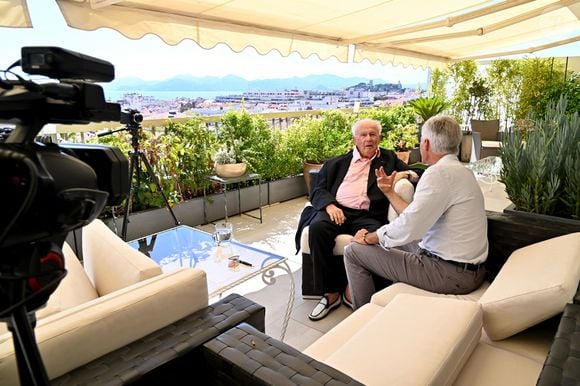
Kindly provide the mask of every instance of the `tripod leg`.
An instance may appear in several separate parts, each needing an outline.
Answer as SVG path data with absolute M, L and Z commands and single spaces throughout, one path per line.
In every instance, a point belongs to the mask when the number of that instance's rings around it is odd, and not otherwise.
M 155 184 L 157 189 L 161 195 L 163 199 L 166 206 L 175 222 L 175 225 L 180 225 L 180 224 L 175 215 L 164 193 L 156 176 L 153 171 L 152 167 L 145 156 L 142 152 L 138 152 L 140 158 L 145 166 L 150 177 Z
M 129 183 L 130 188 L 126 199 L 123 220 L 122 231 L 121 238 L 126 241 L 126 236 L 128 223 L 128 219 L 131 208 L 131 203 L 134 189 L 133 178 L 133 172 L 139 172 L 138 166 L 136 170 L 136 164 L 139 162 L 137 153 L 134 150 L 130 155 Z
M 13 342 L 16 356 L 20 382 L 23 385 L 49 385 L 48 376 L 44 367 L 35 339 L 34 332 L 27 315 L 25 306 L 23 305 L 14 310 L 8 323 L 9 328 L 12 332 L 13 338 Z

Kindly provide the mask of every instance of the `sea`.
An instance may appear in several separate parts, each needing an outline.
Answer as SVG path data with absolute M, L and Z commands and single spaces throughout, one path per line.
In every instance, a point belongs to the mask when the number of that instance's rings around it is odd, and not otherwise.
M 129 90 L 105 90 L 105 98 L 110 101 L 116 101 L 122 98 L 123 94 L 130 93 L 137 93 L 143 96 L 151 96 L 158 100 L 172 100 L 178 98 L 185 98 L 194 99 L 200 97 L 206 99 L 214 99 L 218 96 L 237 95 L 241 95 L 244 91 L 151 91 Z

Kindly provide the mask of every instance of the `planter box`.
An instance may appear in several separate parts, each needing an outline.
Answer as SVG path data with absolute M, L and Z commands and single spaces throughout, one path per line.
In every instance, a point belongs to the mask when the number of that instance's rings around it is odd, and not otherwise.
M 410 150 L 410 154 L 408 162 L 409 165 L 411 165 L 415 163 L 421 162 L 421 157 L 420 150 L 419 148 L 415 148 Z
M 134 240 L 160 231 L 174 227 L 176 225 L 171 214 L 167 208 L 164 207 L 131 213 L 128 218 L 126 241 Z M 110 219 L 105 220 L 105 223 L 117 234 L 121 237 L 123 224 L 123 217 L 121 216 L 114 221 Z M 173 210 L 178 220 L 180 219 L 174 206 Z
M 289 200 L 307 195 L 308 193 L 303 175 L 296 175 L 298 176 L 288 177 L 283 179 L 272 181 L 268 183 L 269 188 L 268 191 L 268 204 L 272 204 Z
M 261 201 L 257 201 L 260 189 L 258 185 L 242 188 L 240 190 L 234 189 L 227 191 L 228 216 L 238 215 L 240 211 L 245 212 L 258 209 L 261 202 L 262 206 L 292 199 L 306 195 L 306 186 L 302 175 L 296 176 L 261 184 Z M 223 193 L 216 193 L 205 197 L 198 197 L 175 205 L 172 209 L 180 224 L 194 226 L 218 220 L 225 218 L 225 202 Z M 171 228 L 176 225 L 170 213 L 166 207 L 136 212 L 130 214 L 127 229 L 127 241 L 138 239 L 163 230 Z M 106 218 L 105 223 L 120 236 L 122 234 L 123 216 L 115 220 Z M 75 242 L 72 231 L 67 239 L 72 246 Z M 80 231 L 76 232 L 77 244 L 80 237 Z M 77 249 L 80 258 L 82 253 Z

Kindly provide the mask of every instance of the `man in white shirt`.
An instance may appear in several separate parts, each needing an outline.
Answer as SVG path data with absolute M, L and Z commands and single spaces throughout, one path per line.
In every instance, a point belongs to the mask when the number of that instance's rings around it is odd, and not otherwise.
M 393 282 L 403 282 L 432 292 L 454 294 L 469 293 L 480 286 L 485 276 L 484 264 L 488 254 L 487 225 L 483 194 L 472 172 L 459 162 L 457 155 L 462 136 L 460 127 L 453 118 L 445 116 L 435 116 L 426 121 L 423 126 L 420 147 L 423 162 L 430 165 L 420 179 L 412 202 L 408 204 L 397 195 L 392 188 L 397 172 L 387 175 L 381 167 L 376 172 L 378 186 L 399 215 L 394 221 L 381 227 L 374 232 L 362 229 L 355 234 L 353 242 L 345 248 L 344 260 L 353 304 L 355 309 L 369 302 L 375 290 L 372 273 Z

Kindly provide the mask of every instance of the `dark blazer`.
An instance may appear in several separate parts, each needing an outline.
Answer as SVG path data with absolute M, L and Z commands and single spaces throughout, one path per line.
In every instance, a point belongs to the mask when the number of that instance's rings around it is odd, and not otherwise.
M 316 184 L 309 198 L 313 207 L 318 210 L 322 210 L 328 205 L 332 203 L 337 204 L 336 197 L 336 193 L 346 174 L 353 156 L 353 150 L 347 154 L 329 159 L 323 165 L 318 174 Z M 387 217 L 389 201 L 378 187 L 374 170 L 382 166 L 387 174 L 391 174 L 394 171 L 402 171 L 411 169 L 408 165 L 399 159 L 393 151 L 380 148 L 380 154 L 372 161 L 369 173 L 367 191 L 368 196 L 370 200 L 369 215 L 383 223 L 387 223 Z
M 300 247 L 300 238 L 303 229 L 311 223 L 318 211 L 323 210 L 328 205 L 332 203 L 337 204 L 336 197 L 336 193 L 346 174 L 353 156 L 353 150 L 346 154 L 332 158 L 324 162 L 323 166 L 317 174 L 316 183 L 310 195 L 309 199 L 312 205 L 305 208 L 301 214 L 295 238 L 297 253 Z M 386 149 L 380 148 L 380 154 L 372 161 L 369 173 L 367 192 L 370 200 L 369 215 L 384 224 L 388 223 L 388 208 L 389 202 L 385 195 L 379 190 L 374 170 L 382 166 L 387 174 L 397 171 L 412 170 L 409 166 L 398 158 L 394 152 Z M 423 170 L 414 170 L 420 175 Z

